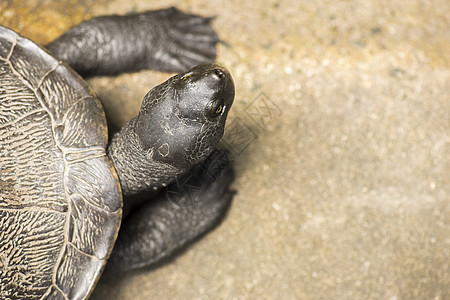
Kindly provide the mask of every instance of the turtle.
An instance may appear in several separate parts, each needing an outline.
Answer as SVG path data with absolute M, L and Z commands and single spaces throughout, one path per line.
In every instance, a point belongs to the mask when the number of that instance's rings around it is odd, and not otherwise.
M 6 27 L 0 27 L 0 299 L 88 299 L 105 267 L 120 271 L 151 266 L 190 244 L 220 223 L 230 206 L 234 192 L 230 186 L 234 177 L 228 158 L 216 147 L 224 132 L 225 122 L 235 96 L 234 82 L 229 70 L 213 62 L 219 40 L 211 25 L 211 19 L 169 8 L 121 16 L 116 15 L 93 18 L 72 28 L 44 48 Z M 103 107 L 82 76 L 111 75 L 150 68 L 178 74 L 150 90 L 143 99 L 139 114 L 114 133 L 109 133 Z

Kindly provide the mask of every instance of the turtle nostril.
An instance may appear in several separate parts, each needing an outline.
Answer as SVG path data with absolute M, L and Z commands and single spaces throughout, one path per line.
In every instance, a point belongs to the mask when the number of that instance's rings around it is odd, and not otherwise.
M 216 69 L 215 68 L 214 73 L 219 79 L 223 79 L 225 76 L 225 75 L 222 70 L 218 69 Z

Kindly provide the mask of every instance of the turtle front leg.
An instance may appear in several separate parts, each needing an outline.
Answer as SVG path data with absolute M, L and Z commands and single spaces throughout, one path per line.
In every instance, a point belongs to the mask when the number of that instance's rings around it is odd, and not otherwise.
M 152 69 L 169 72 L 180 72 L 199 64 L 214 62 L 216 55 L 216 44 L 220 41 L 211 26 L 211 19 L 184 13 L 174 8 L 165 9 L 121 16 L 115 15 L 97 17 L 84 22 L 72 28 L 46 47 L 57 57 L 68 64 L 79 73 L 86 76 L 99 75 L 112 75 L 124 72 L 131 72 L 146 69 Z
M 149 201 L 128 216 L 124 221 L 115 246 L 107 266 L 110 271 L 125 271 L 153 265 L 170 256 L 210 230 L 222 220 L 229 208 L 233 194 L 230 188 L 234 176 L 226 155 L 216 150 L 205 162 L 197 165 L 186 175 L 170 186 L 156 199 Z

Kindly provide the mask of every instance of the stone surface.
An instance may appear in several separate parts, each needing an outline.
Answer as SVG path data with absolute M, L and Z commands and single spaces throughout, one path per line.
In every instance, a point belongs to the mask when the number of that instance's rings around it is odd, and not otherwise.
M 220 227 L 169 263 L 155 269 L 138 271 L 101 280 L 91 299 L 439 299 L 448 299 L 450 283 L 450 19 L 450 2 L 444 0 L 356 1 L 208 1 L 204 0 L 160 1 L 117 0 L 109 1 L 46 1 L 37 6 L 35 1 L 7 1 L 0 4 L 1 22 L 44 44 L 74 23 L 93 15 L 138 11 L 175 5 L 181 9 L 205 15 L 216 15 L 214 26 L 226 44 L 219 47 L 218 62 L 230 69 L 236 82 L 237 96 L 228 124 L 223 145 L 231 149 L 237 171 L 236 194 L 230 213 Z M 146 91 L 171 75 L 145 71 L 140 73 L 90 79 L 90 83 L 104 103 L 113 126 L 120 126 L 136 112 Z

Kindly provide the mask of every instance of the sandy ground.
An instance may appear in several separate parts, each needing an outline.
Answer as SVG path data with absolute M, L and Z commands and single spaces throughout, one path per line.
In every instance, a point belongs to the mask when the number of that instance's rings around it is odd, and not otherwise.
M 228 44 L 219 46 L 218 62 L 229 68 L 235 79 L 237 95 L 228 123 L 223 145 L 230 149 L 237 173 L 234 187 L 237 191 L 230 213 L 220 227 L 171 262 L 155 269 L 138 271 L 101 280 L 91 299 L 449 299 L 450 281 L 450 17 L 450 2 L 446 0 L 352 1 L 247 1 L 190 0 L 176 1 L 149 1 L 127 0 L 99 1 L 5 1 L 0 4 L 0 21 L 42 44 L 54 38 L 71 25 L 94 15 L 140 11 L 174 5 L 184 10 L 208 16 L 215 15 L 214 25 L 219 35 Z M 149 89 L 171 75 L 145 71 L 111 78 L 94 78 L 89 81 L 105 105 L 111 124 L 118 127 L 137 112 L 142 98 Z

